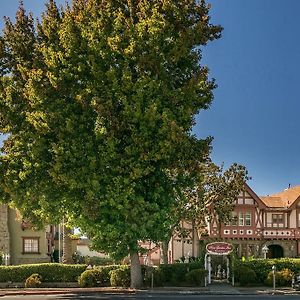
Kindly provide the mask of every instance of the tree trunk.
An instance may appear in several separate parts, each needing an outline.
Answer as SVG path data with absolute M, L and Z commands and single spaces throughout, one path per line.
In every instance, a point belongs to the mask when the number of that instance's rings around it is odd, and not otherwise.
M 162 260 L 163 264 L 168 264 L 168 246 L 169 242 L 167 241 L 162 241 L 161 245 L 162 255 Z
M 131 288 L 141 288 L 143 284 L 141 267 L 139 259 L 139 256 L 137 251 L 130 251 L 131 270 Z

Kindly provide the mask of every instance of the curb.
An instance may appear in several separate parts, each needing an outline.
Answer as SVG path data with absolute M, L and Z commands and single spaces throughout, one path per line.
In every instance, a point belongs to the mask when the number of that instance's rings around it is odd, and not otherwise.
M 69 294 L 90 294 L 94 293 L 113 294 L 170 294 L 193 295 L 295 295 L 299 295 L 299 291 L 288 289 L 290 290 L 276 290 L 274 291 L 269 289 L 263 290 L 242 290 L 237 289 L 234 291 L 215 291 L 203 288 L 203 289 L 188 290 L 178 288 L 170 289 L 148 289 L 142 290 L 119 288 L 69 288 L 65 289 L 61 288 L 62 289 L 20 289 L 0 290 L 0 297 L 8 296 L 29 295 L 46 295 Z
M 135 294 L 137 290 L 131 289 L 112 289 L 98 288 L 100 289 L 94 288 L 73 288 L 69 289 L 36 289 L 31 289 L 9 290 L 0 290 L 0 297 L 8 296 L 27 295 L 45 295 L 66 294 L 82 294 L 89 293 L 122 294 Z

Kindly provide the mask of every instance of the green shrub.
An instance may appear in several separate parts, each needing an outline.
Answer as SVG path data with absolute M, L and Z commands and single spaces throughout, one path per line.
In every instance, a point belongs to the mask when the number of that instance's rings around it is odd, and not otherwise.
M 93 270 L 87 270 L 82 273 L 79 277 L 78 279 L 78 283 L 80 287 L 94 287 L 98 286 L 97 278 L 99 277 L 99 270 L 95 269 L 91 269 Z
M 44 282 L 76 282 L 81 273 L 85 271 L 86 267 L 85 265 L 67 265 L 56 263 L 47 263 L 43 264 L 33 264 L 13 266 L 0 266 L 0 282 L 25 282 L 26 279 L 33 274 L 36 273 L 42 276 Z
M 247 267 L 243 266 L 242 266 L 236 274 L 236 279 L 240 284 L 242 286 L 248 286 L 257 283 L 257 277 L 255 271 Z
M 177 285 L 182 285 L 185 281 L 185 277 L 186 273 L 195 269 L 199 269 L 203 268 L 203 263 L 199 261 L 195 261 L 197 262 L 185 263 L 165 264 L 159 265 L 158 269 L 161 273 L 161 278 L 163 278 L 164 282 L 162 283 L 166 284 Z
M 153 286 L 160 287 L 164 285 L 165 279 L 163 272 L 157 267 L 150 267 L 142 266 L 142 270 L 144 282 L 144 286 L 146 286 L 150 287 L 152 284 L 152 277 L 153 279 Z
M 242 267 L 243 266 L 247 267 L 255 271 L 257 278 L 257 282 L 260 283 L 264 283 L 269 274 L 272 270 L 272 266 L 275 265 L 278 272 L 284 269 L 288 269 L 292 272 L 296 274 L 300 271 L 300 259 L 298 258 L 281 258 L 279 259 L 254 259 L 250 261 L 240 262 L 236 261 L 235 272 L 235 276 L 238 271 L 238 269 Z
M 25 284 L 25 288 L 35 288 L 40 287 L 42 278 L 39 274 L 35 273 L 36 274 L 33 274 L 26 279 Z
M 275 281 L 277 286 L 290 286 L 294 275 L 294 273 L 289 269 L 286 268 L 275 272 Z M 269 272 L 267 277 L 265 280 L 265 284 L 272 286 L 273 284 L 273 271 Z
M 78 281 L 80 287 L 87 287 L 106 286 L 110 286 L 110 271 L 120 268 L 121 267 L 117 265 L 113 265 L 111 266 L 107 266 L 97 267 L 91 270 L 87 270 L 85 271 L 79 276 Z
M 121 266 L 120 268 L 110 271 L 110 280 L 111 286 L 116 287 L 129 287 L 130 285 L 131 280 L 130 279 L 130 270 L 129 266 Z
M 185 279 L 187 283 L 198 286 L 204 286 L 205 279 L 206 275 L 207 277 L 208 271 L 204 269 L 194 269 L 189 272 L 185 274 Z
M 86 265 L 99 266 L 105 266 L 112 265 L 114 264 L 114 260 L 112 258 L 106 257 L 99 257 L 95 256 L 91 257 L 87 256 L 83 258 L 85 259 L 84 260 Z
M 98 281 L 99 279 L 99 285 L 102 286 L 110 286 L 110 279 L 111 277 L 110 272 L 113 270 L 119 269 L 120 267 L 120 265 L 109 265 L 111 266 L 107 266 L 97 267 L 97 268 L 100 272 L 99 271 L 99 276 Z

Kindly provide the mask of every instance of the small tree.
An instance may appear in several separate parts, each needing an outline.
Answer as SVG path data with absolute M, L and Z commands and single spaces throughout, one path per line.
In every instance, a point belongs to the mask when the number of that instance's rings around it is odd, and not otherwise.
M 204 161 L 199 163 L 198 172 L 198 176 L 194 177 L 194 184 L 190 187 L 182 191 L 178 200 L 178 206 L 174 213 L 177 216 L 173 225 L 170 229 L 167 239 L 162 242 L 163 256 L 164 263 L 167 263 L 168 259 L 167 254 L 168 242 L 175 230 L 183 236 L 186 234 L 185 229 L 180 227 L 180 221 L 183 220 L 190 222 L 196 227 L 200 233 L 206 228 L 207 222 L 209 222 L 214 215 L 217 216 L 219 227 L 223 223 L 228 222 L 231 218 L 231 213 L 234 209 L 235 201 L 240 193 L 244 188 L 245 182 L 249 179 L 247 170 L 244 166 L 234 163 L 228 169 L 224 170 L 223 166 L 218 166 L 212 162 L 208 156 Z

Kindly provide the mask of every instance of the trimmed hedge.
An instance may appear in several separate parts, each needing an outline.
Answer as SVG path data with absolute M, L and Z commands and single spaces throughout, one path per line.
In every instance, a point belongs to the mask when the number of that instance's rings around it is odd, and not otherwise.
M 0 282 L 25 282 L 25 280 L 33 274 L 37 273 L 43 278 L 43 282 L 76 282 L 83 271 L 84 272 L 86 269 L 86 265 L 67 265 L 56 263 L 47 263 L 43 264 L 34 264 L 11 266 L 0 266 Z
M 110 286 L 111 283 L 114 286 L 129 286 L 130 282 L 130 267 L 122 265 L 98 266 L 91 270 L 86 270 L 86 265 L 80 265 L 76 264 L 72 265 L 68 265 L 57 263 L 46 263 L 42 264 L 31 264 L 12 266 L 0 266 L 0 282 L 25 282 L 25 280 L 33 274 L 39 274 L 42 278 L 44 283 L 57 282 L 77 282 L 82 286 Z M 142 273 L 145 286 L 151 286 L 152 273 L 155 286 L 178 285 L 186 285 L 186 274 L 194 270 L 203 268 L 202 262 L 193 262 L 191 263 L 187 263 L 163 264 L 158 267 L 152 267 L 142 266 Z

